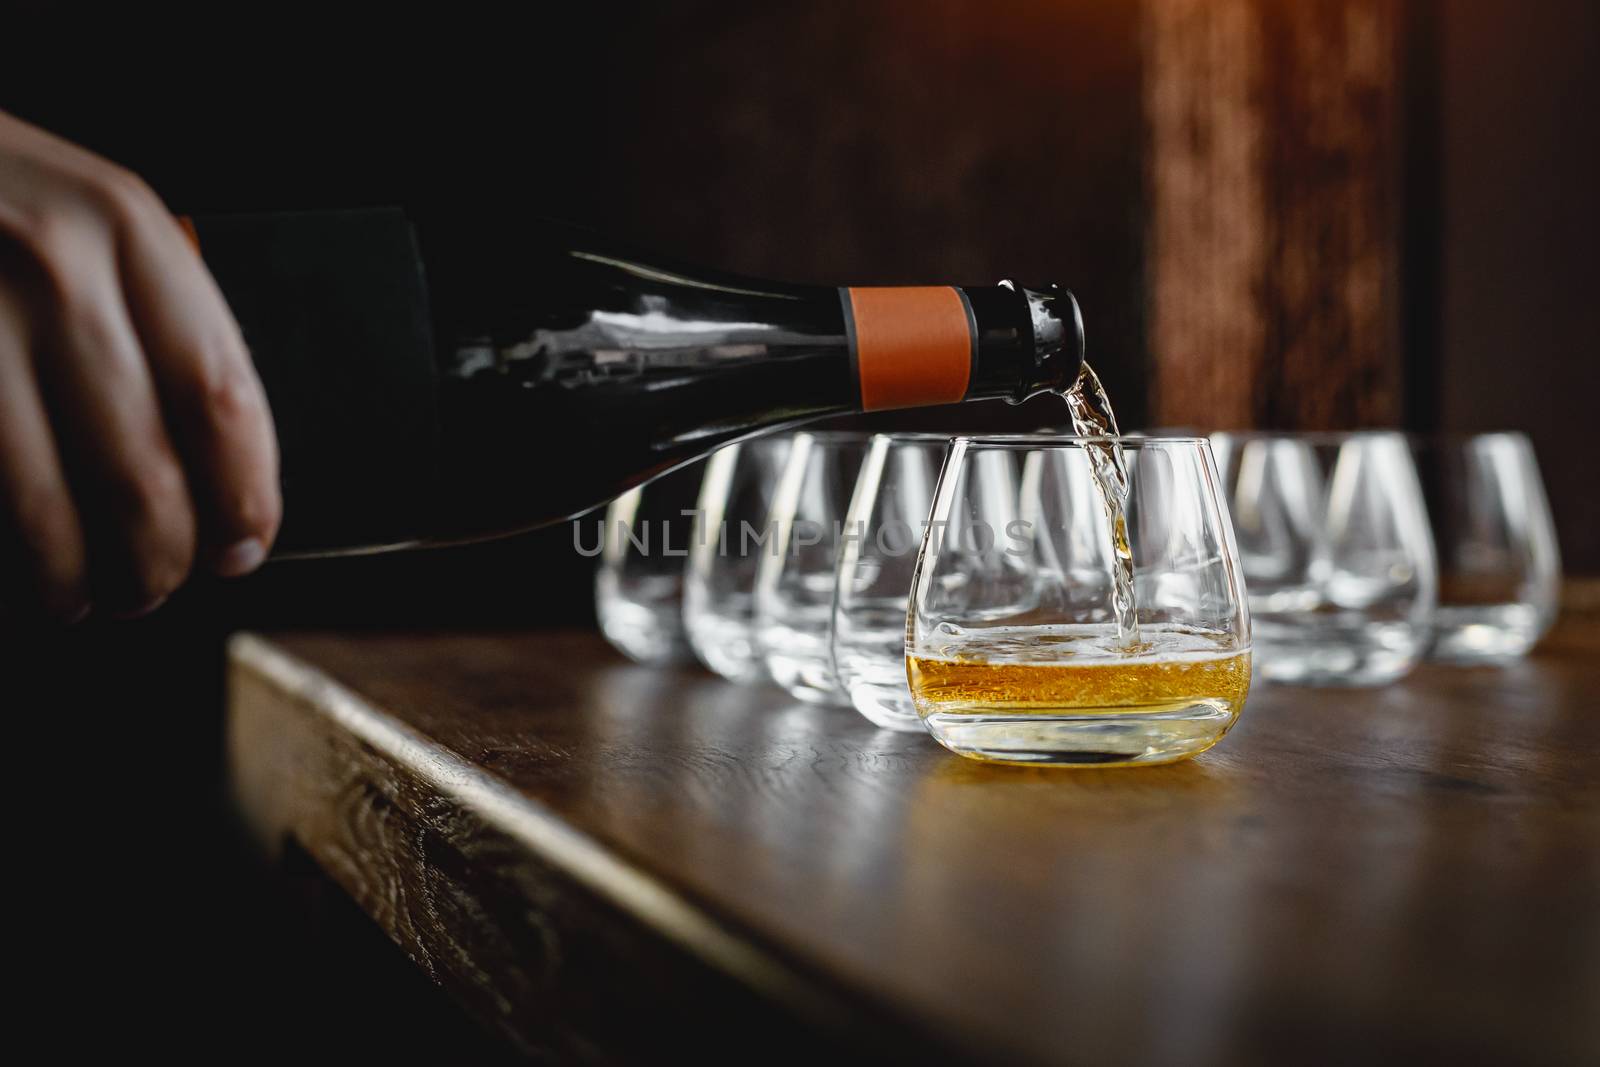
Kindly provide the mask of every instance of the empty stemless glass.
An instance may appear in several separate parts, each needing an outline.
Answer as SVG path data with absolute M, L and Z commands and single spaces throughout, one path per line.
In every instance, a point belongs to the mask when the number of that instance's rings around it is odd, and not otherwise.
M 1438 585 L 1434 548 L 1409 447 L 1402 434 L 1372 431 L 1341 434 L 1220 433 L 1213 436 L 1233 518 L 1255 631 L 1256 668 L 1266 680 L 1307 684 L 1378 685 L 1394 680 L 1411 671 L 1426 648 Z
M 1217 742 L 1235 722 L 1250 683 L 1250 624 L 1230 528 L 1209 444 L 1200 438 L 1119 439 L 1128 475 L 1125 546 L 1133 577 L 1136 632 L 1123 632 L 1114 598 L 1115 527 L 1097 487 L 1094 452 L 1117 438 L 1035 437 L 956 438 L 946 460 L 915 574 L 906 648 L 910 686 L 918 712 L 940 744 L 964 756 L 1005 762 L 1105 766 L 1167 763 L 1198 754 Z M 998 463 L 1020 466 L 1010 497 L 995 488 Z
M 762 551 L 757 572 L 756 621 L 758 638 L 771 678 L 798 699 L 814 703 L 849 704 L 848 698 L 838 683 L 833 667 L 831 645 L 832 607 L 839 547 L 844 533 L 844 520 L 867 445 L 867 437 L 858 433 L 810 432 L 796 434 L 779 481 L 771 514 L 771 547 Z
M 1461 663 L 1501 662 L 1526 654 L 1552 625 L 1558 612 L 1561 569 L 1554 525 L 1530 440 L 1520 432 L 1415 438 L 1411 439 L 1437 552 L 1440 578 L 1430 658 Z
M 934 491 L 950 438 L 946 435 L 896 433 L 873 436 L 845 520 L 846 535 L 840 551 L 833 615 L 833 657 L 838 681 L 854 707 L 872 722 L 884 728 L 924 732 L 907 685 L 904 651 L 908 602 L 916 558 L 932 506 Z
M 683 624 L 682 605 L 685 563 L 692 530 L 691 514 L 704 466 L 696 462 L 660 476 L 617 497 L 605 511 L 601 565 L 596 574 L 596 611 L 603 634 L 614 646 L 636 661 L 653 664 L 688 662 L 693 658 Z
M 770 550 L 769 513 L 783 463 L 792 442 L 788 434 L 747 440 L 721 449 L 708 460 L 697 506 L 685 581 L 683 611 L 688 640 L 703 663 L 720 676 L 746 684 L 765 681 L 768 676 L 755 633 L 754 593 L 758 566 L 763 549 Z

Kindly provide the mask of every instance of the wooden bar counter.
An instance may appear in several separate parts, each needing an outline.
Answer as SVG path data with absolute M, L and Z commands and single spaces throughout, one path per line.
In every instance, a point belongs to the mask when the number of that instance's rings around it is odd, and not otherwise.
M 270 847 L 303 849 L 444 989 L 523 1050 L 581 1062 L 945 1061 L 1154 1064 L 1376 1062 L 1600 1063 L 1600 641 L 1591 633 L 1554 640 L 1529 660 L 1502 669 L 1425 666 L 1402 683 L 1376 691 L 1255 687 L 1236 730 L 1216 749 L 1186 764 L 1127 770 L 1018 769 L 964 761 L 924 737 L 878 731 L 851 711 L 800 706 L 772 688 L 736 688 L 699 671 L 630 666 L 588 631 L 238 636 L 230 649 L 230 763 L 240 805 Z

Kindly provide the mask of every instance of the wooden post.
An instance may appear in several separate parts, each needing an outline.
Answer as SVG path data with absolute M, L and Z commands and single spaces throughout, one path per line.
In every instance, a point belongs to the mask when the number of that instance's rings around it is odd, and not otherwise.
M 1156 425 L 1231 428 L 1331 429 L 1398 424 L 1401 413 L 1400 291 L 1401 0 L 1146 0 L 1145 93 L 1149 128 L 1151 420 Z

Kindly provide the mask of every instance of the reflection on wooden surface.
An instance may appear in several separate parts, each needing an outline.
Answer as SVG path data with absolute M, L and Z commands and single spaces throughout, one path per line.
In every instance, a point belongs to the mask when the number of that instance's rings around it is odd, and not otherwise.
M 1018 769 L 961 761 L 922 737 L 878 732 L 852 712 L 789 704 L 779 692 L 623 664 L 589 633 L 291 636 L 235 644 L 231 755 L 240 798 L 265 835 L 299 841 L 449 990 L 527 1046 L 636 1055 L 681 1041 L 726 1052 L 749 1020 L 769 1048 L 888 1048 L 948 1059 L 1000 1054 L 1067 1062 L 1300 1062 L 1398 1054 L 1560 1062 L 1600 1052 L 1600 881 L 1599 668 L 1592 653 L 1547 655 L 1501 670 L 1431 668 L 1378 692 L 1257 687 L 1235 732 L 1218 748 L 1185 765 L 1120 771 Z

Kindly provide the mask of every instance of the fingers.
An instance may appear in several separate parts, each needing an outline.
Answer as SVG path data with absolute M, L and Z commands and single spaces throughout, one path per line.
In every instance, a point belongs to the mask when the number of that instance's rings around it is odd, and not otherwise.
M 148 360 L 172 435 L 184 461 L 200 524 L 200 561 L 213 570 L 230 578 L 253 569 L 264 559 L 277 531 L 281 510 L 276 439 L 266 399 L 240 333 L 219 291 L 176 223 L 150 195 L 155 210 L 130 212 L 120 237 L 119 262 L 132 318 Z
M 0 284 L 0 600 L 6 603 L 11 614 L 25 617 L 41 610 L 60 622 L 75 622 L 89 611 L 90 599 L 85 548 L 77 513 L 47 419 L 31 359 L 31 340 L 17 293 Z
M 0 601 L 32 598 L 62 617 L 76 615 L 88 599 L 108 613 L 140 613 L 158 604 L 186 579 L 195 560 L 224 575 L 244 574 L 264 558 L 276 534 L 280 513 L 276 442 L 266 399 L 234 320 L 209 274 L 159 199 L 135 176 L 84 150 L 0 113 L 0 395 Z
M 196 522 L 183 469 L 165 427 L 156 389 L 125 304 L 114 262 L 98 245 L 101 235 L 93 225 L 57 225 L 44 252 L 45 262 L 73 264 L 71 273 L 51 272 L 41 302 L 52 304 L 51 331 L 37 365 L 65 468 L 69 471 L 89 554 L 91 588 L 96 605 L 114 614 L 142 614 L 161 604 L 188 576 L 195 552 Z

